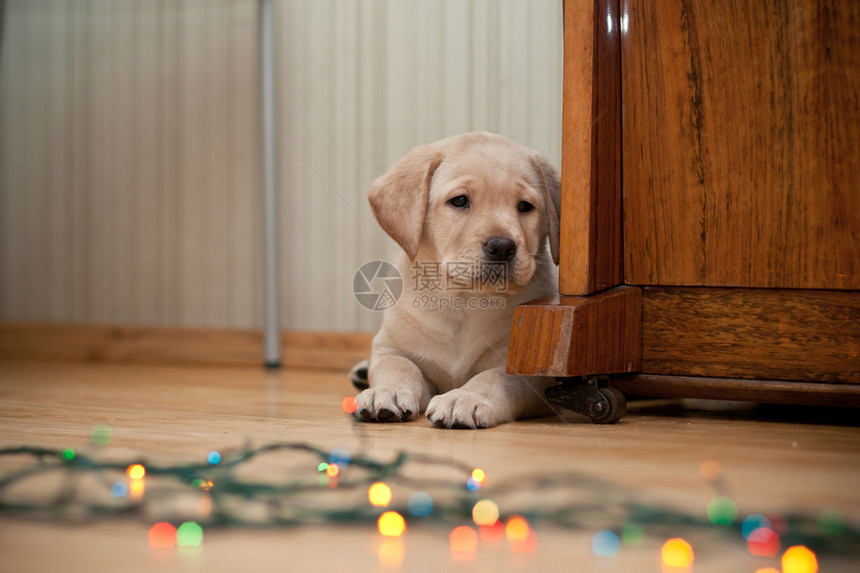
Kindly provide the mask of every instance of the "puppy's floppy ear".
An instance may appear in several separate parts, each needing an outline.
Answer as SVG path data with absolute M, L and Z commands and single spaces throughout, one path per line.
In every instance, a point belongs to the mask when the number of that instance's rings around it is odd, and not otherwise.
M 443 154 L 431 144 L 416 147 L 392 166 L 388 171 L 373 182 L 368 196 L 372 211 L 380 225 L 403 249 L 411 259 L 415 259 L 420 245 L 427 206 L 430 185 L 433 175 L 443 159 Z
M 560 223 L 560 215 L 561 211 L 560 200 L 560 178 L 556 169 L 542 156 L 536 154 L 530 157 L 531 164 L 536 173 L 544 194 L 546 209 L 546 217 L 548 221 L 548 233 L 552 258 L 555 264 L 559 265 Z

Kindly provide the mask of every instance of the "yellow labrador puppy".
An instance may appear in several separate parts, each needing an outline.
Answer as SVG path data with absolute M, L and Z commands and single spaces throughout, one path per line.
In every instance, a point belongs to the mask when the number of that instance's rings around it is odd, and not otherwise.
M 414 148 L 373 183 L 368 198 L 379 224 L 404 250 L 396 265 L 406 285 L 399 301 L 385 312 L 382 328 L 374 338 L 367 376 L 370 387 L 359 393 L 357 416 L 366 421 L 403 421 L 424 411 L 434 426 L 449 428 L 481 428 L 548 412 L 543 389 L 555 382 L 551 379 L 509 375 L 504 371 L 514 309 L 519 303 L 556 293 L 559 234 L 560 185 L 558 173 L 542 156 L 501 136 L 485 133 L 469 133 Z

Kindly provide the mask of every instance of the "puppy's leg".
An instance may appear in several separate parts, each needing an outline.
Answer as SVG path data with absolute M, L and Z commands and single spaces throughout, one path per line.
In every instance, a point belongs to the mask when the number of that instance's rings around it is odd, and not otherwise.
M 432 388 L 416 365 L 407 358 L 396 355 L 373 355 L 370 366 L 369 377 L 371 387 L 361 392 L 358 396 L 357 412 L 362 420 L 380 422 L 408 420 L 413 415 L 424 411 L 433 393 Z
M 348 375 L 355 388 L 359 390 L 363 390 L 369 387 L 368 379 L 369 365 L 369 359 L 365 359 L 353 366 Z
M 549 414 L 551 410 L 544 397 L 544 390 L 555 383 L 552 378 L 514 376 L 506 374 L 503 368 L 494 368 L 480 373 L 469 380 L 464 386 L 434 397 L 430 402 L 426 411 L 428 419 L 434 426 L 448 428 L 486 428 L 525 417 Z

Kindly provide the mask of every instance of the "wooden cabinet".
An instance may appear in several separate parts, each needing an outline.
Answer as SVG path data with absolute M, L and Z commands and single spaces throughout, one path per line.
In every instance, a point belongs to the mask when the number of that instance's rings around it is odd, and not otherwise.
M 612 384 L 628 393 L 769 401 L 860 405 L 860 69 L 860 6 L 857 2 L 662 0 L 565 0 L 564 9 L 565 40 L 560 297 L 521 306 L 515 318 L 507 370 L 523 374 L 555 376 L 614 374 Z

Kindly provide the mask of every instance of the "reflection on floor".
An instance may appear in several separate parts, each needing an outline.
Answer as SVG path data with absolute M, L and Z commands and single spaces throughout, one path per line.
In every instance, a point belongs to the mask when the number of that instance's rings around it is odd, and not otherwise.
M 697 401 L 634 400 L 620 424 L 600 427 L 573 413 L 477 431 L 435 430 L 423 418 L 397 425 L 360 424 L 342 411 L 342 400 L 353 392 L 344 374 L 319 370 L 291 370 L 275 373 L 246 369 L 0 362 L 0 447 L 25 445 L 52 450 L 40 463 L 66 466 L 1 488 L 0 551 L 4 570 L 147 570 L 157 567 L 214 571 L 278 569 L 326 571 L 534 570 L 553 567 L 615 571 L 733 571 L 782 570 L 782 559 L 791 544 L 810 547 L 822 571 L 856 571 L 859 550 L 856 525 L 860 522 L 860 425 L 856 411 Z M 49 505 L 50 516 L 13 515 L 10 503 Z M 77 526 L 95 505 L 132 510 Z M 0 457 L 0 475 L 33 463 L 28 456 Z M 70 465 L 92 459 L 105 466 L 104 472 L 69 471 Z M 241 456 L 271 444 L 313 445 L 312 450 L 281 447 L 241 460 Z M 124 470 L 134 460 L 149 468 L 143 479 L 131 479 Z M 367 490 L 378 481 L 388 488 L 377 487 L 375 506 Z M 70 513 L 69 495 L 86 504 Z M 804 567 L 802 549 L 788 554 Z

